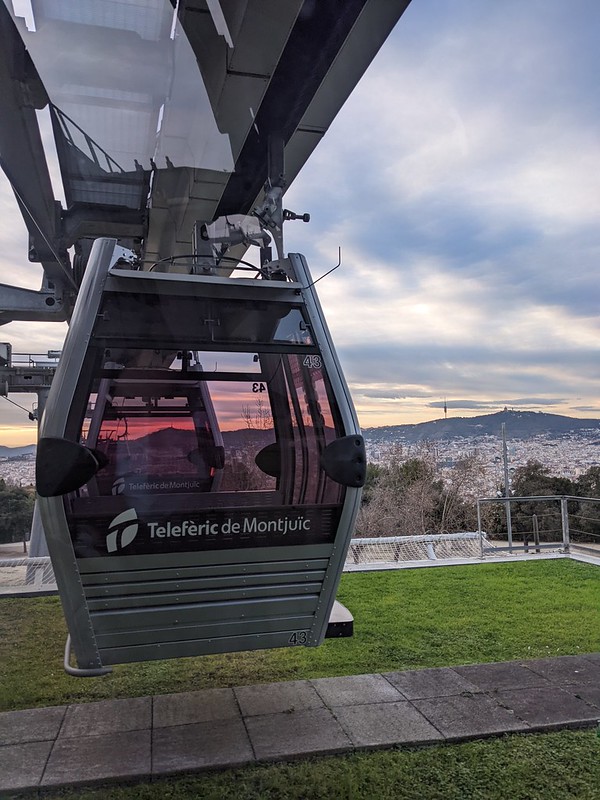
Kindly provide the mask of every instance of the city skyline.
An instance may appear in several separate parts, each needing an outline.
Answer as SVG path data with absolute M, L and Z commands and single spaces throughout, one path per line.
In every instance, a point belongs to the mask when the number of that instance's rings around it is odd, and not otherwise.
M 600 5 L 587 0 L 508 1 L 500 5 L 489 0 L 414 0 L 286 196 L 286 207 L 311 214 L 311 224 L 289 223 L 286 229 L 286 250 L 305 253 L 316 279 L 333 266 L 342 247 L 342 266 L 317 286 L 363 427 L 419 422 L 442 417 L 445 403 L 452 416 L 468 416 L 512 407 L 600 419 L 600 373 L 597 275 L 600 150 L 594 80 L 600 59 L 596 44 L 600 25 Z M 39 289 L 42 270 L 26 261 L 27 236 L 5 177 L 0 175 L 0 281 Z M 0 334 L 16 351 L 44 353 L 61 347 L 66 325 L 11 322 Z M 35 438 L 35 423 L 28 422 L 25 413 L 0 399 L 0 444 L 27 444 Z M 35 397 L 14 395 L 11 399 L 29 408 Z
M 372 429 L 365 432 L 367 457 L 370 463 L 385 464 L 397 459 L 404 460 L 412 458 L 434 458 L 446 478 L 451 479 L 452 469 L 465 458 L 474 456 L 483 468 L 476 485 L 469 488 L 471 492 L 475 490 L 481 494 L 493 494 L 503 482 L 502 438 L 500 432 L 496 435 L 485 434 L 461 435 L 434 441 L 411 441 L 401 433 L 391 437 L 383 430 L 381 434 Z M 580 431 L 559 434 L 547 433 L 537 433 L 525 438 L 509 436 L 507 451 L 509 468 L 511 472 L 533 460 L 542 464 L 553 475 L 575 479 L 599 464 L 600 452 L 595 432 Z M 0 477 L 18 485 L 31 485 L 35 479 L 35 457 L 29 456 L 20 458 L 9 456 L 9 460 L 0 457 Z

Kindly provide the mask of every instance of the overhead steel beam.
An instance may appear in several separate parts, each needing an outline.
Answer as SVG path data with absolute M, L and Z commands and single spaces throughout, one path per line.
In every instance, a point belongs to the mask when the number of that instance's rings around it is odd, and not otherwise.
M 176 177 L 162 171 L 157 177 L 158 201 L 150 211 L 149 245 L 155 255 L 161 250 L 165 235 L 162 229 L 167 220 L 176 221 L 171 233 L 171 253 L 189 252 L 191 233 L 195 219 L 209 220 L 230 214 L 247 213 L 260 204 L 268 171 L 267 154 L 269 137 L 276 134 L 284 137 L 287 187 L 293 181 L 409 4 L 410 0 L 336 0 L 317 2 L 313 0 L 282 4 L 277 1 L 261 6 L 261 13 L 237 0 L 222 0 L 221 4 L 234 47 L 229 48 L 224 37 L 216 35 L 205 0 L 190 0 L 180 5 L 180 18 L 195 52 L 219 127 L 231 136 L 236 169 L 232 175 L 186 170 L 190 196 L 180 193 L 178 203 L 162 201 L 170 194 L 159 190 Z M 269 27 L 268 41 L 264 30 L 268 21 Z M 271 38 L 271 21 L 275 32 Z
M 0 165 L 10 182 L 30 236 L 29 260 L 41 263 L 47 276 L 57 287 L 75 290 L 67 253 L 60 240 L 60 209 L 55 200 L 35 111 L 46 107 L 49 98 L 5 4 L 0 2 L 0 95 L 2 99 L 2 113 L 0 117 Z
M 267 139 L 274 133 L 281 135 L 286 143 L 286 178 L 288 185 L 295 177 L 408 5 L 411 0 L 337 0 L 330 2 L 315 2 L 306 0 L 280 58 L 262 102 L 216 211 L 215 216 L 248 212 L 257 201 L 267 177 Z
M 206 0 L 181 0 L 178 6 L 179 20 L 194 52 L 218 128 L 229 136 L 233 158 L 238 158 L 245 144 L 280 58 L 305 0 L 261 0 L 260 5 L 242 0 L 224 0 L 220 2 L 226 34 L 220 32 Z M 190 252 L 192 230 L 196 220 L 212 221 L 229 178 L 229 174 L 205 169 L 182 168 L 173 170 L 159 170 L 154 177 L 151 207 L 148 214 L 148 234 L 146 244 L 146 258 L 151 261 L 170 255 Z M 261 155 L 266 159 L 266 149 Z
M 50 388 L 53 377 L 56 371 L 56 367 L 52 366 L 32 366 L 4 367 L 0 367 L 0 396 L 5 396 L 15 393 L 36 393 Z
M 59 292 L 54 289 L 47 288 L 36 291 L 4 284 L 0 284 L 0 325 L 15 321 L 39 321 L 46 322 L 55 321 L 59 322 L 67 320 L 70 314 L 71 306 L 69 299 L 65 302 Z

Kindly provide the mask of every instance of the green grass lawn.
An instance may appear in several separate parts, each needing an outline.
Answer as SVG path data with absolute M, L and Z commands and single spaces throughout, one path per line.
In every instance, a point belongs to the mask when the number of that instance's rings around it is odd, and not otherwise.
M 292 648 L 116 666 L 112 675 L 95 679 L 75 679 L 63 673 L 62 659 L 66 630 L 57 598 L 0 598 L 0 711 L 59 704 L 267 682 L 571 654 L 600 651 L 600 571 L 594 566 L 568 560 L 544 561 L 345 574 L 337 597 L 355 614 L 355 635 L 351 639 L 326 641 L 320 648 Z
M 544 735 L 516 735 L 487 740 L 417 749 L 390 750 L 308 760 L 286 764 L 262 765 L 216 773 L 188 776 L 122 787 L 109 787 L 43 795 L 47 800 L 76 796 L 80 800 L 240 800 L 597 800 L 600 796 L 600 740 L 593 731 L 563 731 Z
M 326 641 L 322 647 L 264 651 L 120 666 L 108 678 L 78 679 L 66 676 L 61 667 L 66 630 L 57 598 L 0 599 L 0 710 L 264 682 L 600 651 L 600 573 L 595 566 L 564 560 L 543 561 L 344 575 L 338 596 L 355 614 L 355 634 L 352 639 Z M 600 799 L 600 739 L 595 731 L 563 731 L 541 735 L 515 735 L 461 744 L 367 752 L 281 764 L 267 764 L 216 773 L 192 775 L 127 786 L 109 786 L 44 794 L 45 800 L 72 797 L 88 800 L 314 800 L 596 800 Z

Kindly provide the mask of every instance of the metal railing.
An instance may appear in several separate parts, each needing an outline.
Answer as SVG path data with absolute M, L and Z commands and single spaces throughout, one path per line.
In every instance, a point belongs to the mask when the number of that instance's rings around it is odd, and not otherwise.
M 18 558 L 0 558 L 0 594 L 9 594 L 13 592 L 17 594 L 24 594 L 54 593 L 58 590 L 51 562 L 49 557 L 29 557 L 25 556 Z
M 505 497 L 481 498 L 477 499 L 478 531 L 471 532 L 351 539 L 345 569 L 351 571 L 363 568 L 395 568 L 415 565 L 453 563 L 515 556 L 566 557 L 570 555 L 592 557 L 595 563 L 600 563 L 600 498 L 586 498 L 570 496 Z M 48 594 L 56 592 L 56 583 L 49 557 L 22 557 L 0 558 L 0 594 Z M 482 506 L 496 504 L 506 509 L 507 502 L 517 511 L 507 516 L 509 524 L 504 532 L 493 534 L 507 539 L 508 544 L 491 538 L 483 529 Z
M 512 554 L 521 552 L 528 553 L 554 549 L 559 545 L 562 551 L 567 554 L 572 551 L 600 558 L 600 498 L 595 498 L 560 495 L 542 496 L 478 498 L 477 503 L 478 529 L 482 533 L 482 505 L 495 504 L 503 507 L 506 523 L 507 547 L 493 547 L 494 552 L 505 550 Z M 482 545 L 482 557 L 490 550 Z

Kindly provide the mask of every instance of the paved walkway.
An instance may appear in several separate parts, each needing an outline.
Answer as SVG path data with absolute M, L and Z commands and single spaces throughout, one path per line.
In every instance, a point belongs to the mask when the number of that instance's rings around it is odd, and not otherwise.
M 600 653 L 578 656 L 299 681 L 127 699 L 0 713 L 0 797 L 10 792 L 102 782 L 153 778 L 181 772 L 232 767 L 259 762 L 406 744 L 453 742 L 511 732 L 545 731 L 567 727 L 595 727 L 600 719 Z

